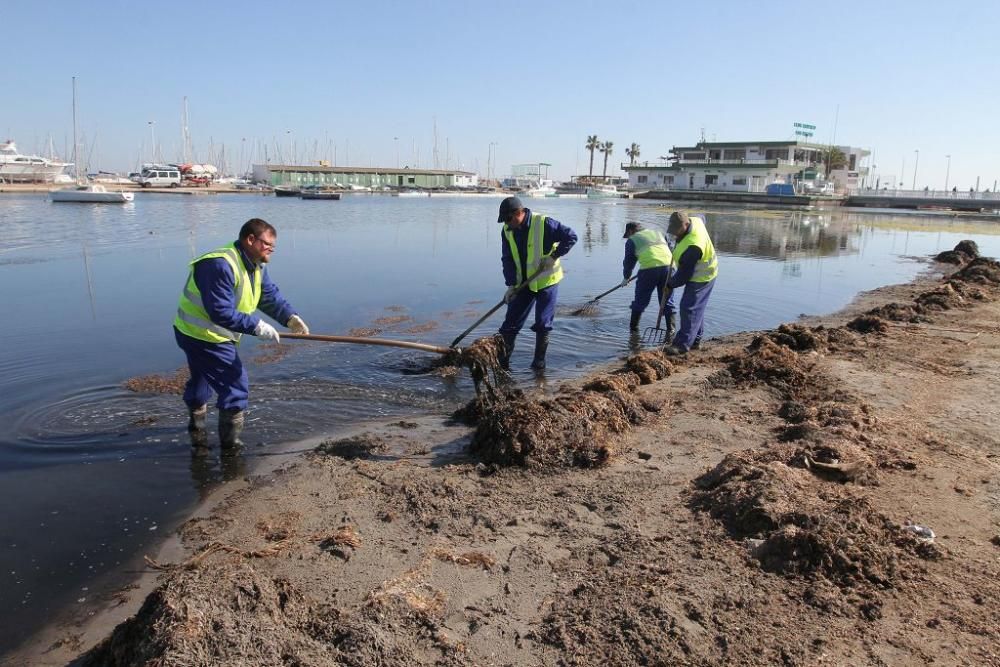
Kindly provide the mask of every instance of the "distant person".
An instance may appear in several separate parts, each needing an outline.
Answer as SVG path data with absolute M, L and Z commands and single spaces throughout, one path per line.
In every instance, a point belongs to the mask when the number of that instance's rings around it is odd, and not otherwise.
M 187 282 L 180 298 L 174 324 L 176 343 L 186 354 L 191 376 L 185 387 L 183 398 L 189 412 L 188 429 L 196 451 L 207 446 L 206 425 L 208 401 L 215 392 L 219 411 L 219 440 L 224 454 L 234 453 L 239 446 L 249 394 L 248 377 L 238 354 L 238 345 L 242 334 L 254 335 L 266 340 L 280 342 L 279 334 L 273 326 L 253 313 L 258 309 L 278 322 L 283 322 L 292 332 L 308 334 L 309 328 L 270 279 L 266 267 L 275 248 L 277 232 L 273 226 L 260 218 L 252 218 L 241 227 L 238 240 L 194 259 L 191 263 Z
M 500 203 L 498 221 L 505 223 L 501 239 L 503 277 L 508 288 L 504 296 L 507 306 L 506 317 L 500 329 L 506 348 L 501 360 L 503 367 L 509 369 L 510 358 L 518 334 L 534 305 L 535 321 L 531 329 L 536 333 L 535 348 L 531 368 L 542 371 L 546 365 L 545 359 L 557 303 L 558 285 L 564 275 L 558 258 L 567 254 L 577 241 L 577 233 L 555 219 L 525 208 L 517 197 L 507 197 Z M 523 290 L 517 291 L 519 285 L 538 270 L 542 271 Z
M 657 294 L 657 311 L 665 288 L 671 262 L 671 251 L 663 234 L 657 229 L 644 229 L 640 223 L 631 222 L 626 225 L 623 237 L 626 241 L 623 265 L 623 276 L 622 287 L 627 285 L 634 267 L 638 262 L 639 268 L 636 278 L 635 294 L 631 306 L 630 331 L 638 331 L 640 319 L 650 300 L 654 289 Z M 667 339 L 672 338 L 674 327 L 674 302 L 672 294 L 664 309 L 667 319 Z
M 953 187 L 952 193 L 953 197 L 957 197 L 957 186 Z
M 672 342 L 663 349 L 664 355 L 685 355 L 689 350 L 699 348 L 703 335 L 705 311 L 718 273 L 718 263 L 714 247 L 702 216 L 693 216 L 677 211 L 670 216 L 667 232 L 676 238 L 677 243 L 672 253 L 672 260 L 676 268 L 667 285 L 672 289 L 685 288 L 679 304 L 680 326 Z
M 975 189 L 972 187 L 971 186 L 969 190 L 970 198 L 975 198 Z

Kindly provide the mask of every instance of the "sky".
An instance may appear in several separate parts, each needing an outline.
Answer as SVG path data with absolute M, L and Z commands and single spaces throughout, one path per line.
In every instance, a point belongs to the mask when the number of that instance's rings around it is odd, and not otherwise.
M 614 142 L 606 172 L 617 175 L 631 143 L 640 144 L 640 161 L 656 161 L 672 148 L 699 141 L 791 140 L 795 121 L 817 125 L 814 141 L 869 148 L 872 169 L 882 180 L 933 188 L 991 188 L 1000 176 L 997 68 L 1000 64 L 1000 2 L 899 1 L 823 3 L 719 0 L 712 2 L 474 1 L 340 2 L 91 2 L 3 0 L 5 66 L 0 69 L 0 132 L 27 153 L 72 152 L 72 76 L 77 78 L 78 142 L 91 170 L 130 171 L 153 158 L 153 145 L 166 162 L 183 158 L 182 123 L 185 96 L 195 161 L 226 161 L 231 171 L 253 162 L 330 160 L 341 166 L 434 167 L 436 127 L 437 166 L 486 173 L 509 175 L 512 164 L 546 162 L 557 181 L 590 171 L 587 135 Z M 593 173 L 603 173 L 603 154 L 595 153 Z

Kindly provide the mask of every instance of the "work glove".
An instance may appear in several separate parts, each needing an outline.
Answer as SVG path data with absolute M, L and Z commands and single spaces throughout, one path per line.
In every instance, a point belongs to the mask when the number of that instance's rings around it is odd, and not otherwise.
M 506 291 L 503 298 L 504 303 L 507 304 L 511 303 L 516 295 L 517 291 L 517 286 L 510 286 Z
M 278 331 L 271 325 L 263 320 L 260 320 L 254 330 L 254 335 L 265 340 L 272 340 L 277 343 L 280 343 L 280 337 Z
M 310 332 L 309 328 L 302 318 L 296 314 L 290 317 L 286 325 L 288 329 L 297 334 L 304 334 L 308 335 Z
M 556 259 L 550 256 L 546 256 L 541 258 L 539 262 L 538 266 L 543 272 L 547 272 L 552 270 L 555 265 Z
M 629 283 L 631 279 L 630 277 L 625 277 L 622 282 L 621 282 L 619 287 L 626 287 Z

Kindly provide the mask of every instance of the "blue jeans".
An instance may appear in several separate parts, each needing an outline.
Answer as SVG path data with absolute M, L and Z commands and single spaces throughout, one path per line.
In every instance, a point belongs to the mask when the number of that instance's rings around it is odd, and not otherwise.
M 702 339 L 704 324 L 704 316 L 708 301 L 714 286 L 715 280 L 705 283 L 689 282 L 684 287 L 684 292 L 679 304 L 680 324 L 679 329 L 673 340 L 673 345 L 686 351 L 691 349 L 694 343 Z
M 516 336 L 524 324 L 533 305 L 535 310 L 535 322 L 531 329 L 537 333 L 545 331 L 551 331 L 557 302 L 558 288 L 558 282 L 535 293 L 526 287 L 518 293 L 513 300 L 508 304 L 505 319 L 500 328 L 500 333 L 510 336 Z
M 207 404 L 214 392 L 218 397 L 216 405 L 220 409 L 246 409 L 249 395 L 249 382 L 235 343 L 211 343 L 193 338 L 180 332 L 175 328 L 175 338 L 178 345 L 186 354 L 191 376 L 185 387 L 183 398 L 185 403 L 192 408 Z

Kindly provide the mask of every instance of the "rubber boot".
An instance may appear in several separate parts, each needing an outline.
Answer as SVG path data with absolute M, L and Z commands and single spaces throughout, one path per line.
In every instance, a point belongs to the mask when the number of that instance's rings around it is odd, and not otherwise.
M 503 370 L 510 371 L 510 360 L 513 351 L 517 334 L 501 333 L 504 343 L 504 350 L 502 354 L 499 358 L 500 366 Z
M 238 409 L 221 409 L 219 415 L 219 435 L 220 443 L 223 453 L 233 452 L 243 445 L 240 436 L 244 426 L 245 416 L 245 411 Z
M 545 357 L 549 340 L 549 331 L 536 332 L 534 356 L 530 366 L 536 370 L 544 370 L 546 367 Z
M 666 318 L 666 332 L 665 340 L 672 341 L 674 335 L 676 331 L 677 316 L 676 313 L 670 313 Z
M 633 311 L 632 310 L 629 327 L 630 331 L 635 332 L 639 331 L 639 324 L 641 317 L 642 313 Z
M 191 440 L 192 447 L 198 450 L 207 450 L 208 445 L 207 438 L 206 422 L 207 416 L 207 404 L 193 408 L 188 405 L 189 421 L 187 429 Z

